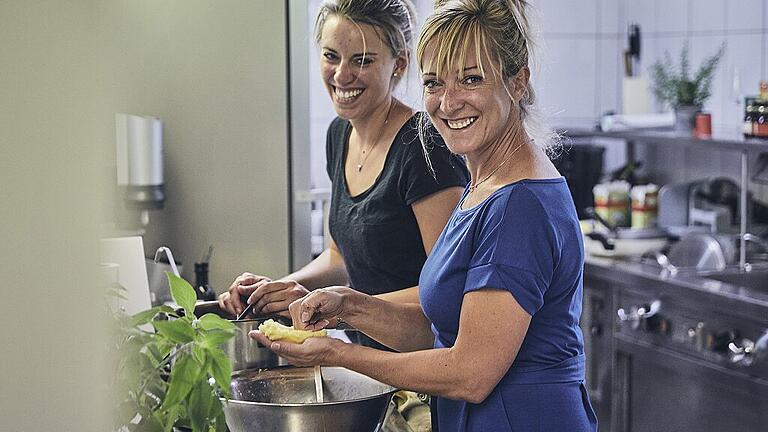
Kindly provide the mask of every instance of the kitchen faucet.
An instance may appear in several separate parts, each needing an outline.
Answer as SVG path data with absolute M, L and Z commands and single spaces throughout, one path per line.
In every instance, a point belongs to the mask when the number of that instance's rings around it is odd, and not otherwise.
M 156 251 L 154 258 L 154 262 L 158 264 L 161 254 L 161 253 L 165 253 L 168 259 L 173 273 L 176 277 L 181 277 L 177 267 L 172 253 L 169 247 L 161 246 Z

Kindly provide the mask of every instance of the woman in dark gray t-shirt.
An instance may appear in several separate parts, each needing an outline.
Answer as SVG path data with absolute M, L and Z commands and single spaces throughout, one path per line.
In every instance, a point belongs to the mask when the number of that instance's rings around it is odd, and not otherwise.
M 444 145 L 432 148 L 429 155 L 435 174 L 434 178 L 427 164 L 417 132 L 418 113 L 406 121 L 389 147 L 382 170 L 371 187 L 356 195 L 350 195 L 344 171 L 347 158 L 348 138 L 352 130 L 352 123 L 340 118 L 334 120 L 328 130 L 326 147 L 328 176 L 332 179 L 332 195 L 329 214 L 330 234 L 344 259 L 351 288 L 370 294 L 381 294 L 399 290 L 417 285 L 421 269 L 427 257 L 418 220 L 411 205 L 447 187 L 465 187 L 467 179 L 463 160 L 451 154 Z
M 331 245 L 321 255 L 298 271 L 277 280 L 251 273 L 242 274 L 218 300 L 223 309 L 239 314 L 247 304 L 255 303 L 253 313 L 279 313 L 288 316 L 288 305 L 311 290 L 333 285 L 349 285 L 362 292 L 380 295 L 390 301 L 418 303 L 417 283 L 422 265 L 458 201 L 469 178 L 463 160 L 452 156 L 444 145 L 436 145 L 429 151 L 434 172 L 428 167 L 416 130 L 417 113 L 393 96 L 392 91 L 407 70 L 413 22 L 412 6 L 408 0 L 366 1 L 336 0 L 323 3 L 317 18 L 316 37 L 320 50 L 321 77 L 338 116 L 329 127 L 327 139 L 328 173 L 333 184 L 330 217 Z

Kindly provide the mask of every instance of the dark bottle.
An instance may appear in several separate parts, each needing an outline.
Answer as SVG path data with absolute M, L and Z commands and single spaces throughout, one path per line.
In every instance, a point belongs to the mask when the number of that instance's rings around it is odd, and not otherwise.
M 195 268 L 196 284 L 195 283 L 197 299 L 206 301 L 215 300 L 216 296 L 215 292 L 209 283 L 208 270 L 208 263 L 206 262 L 194 264 Z

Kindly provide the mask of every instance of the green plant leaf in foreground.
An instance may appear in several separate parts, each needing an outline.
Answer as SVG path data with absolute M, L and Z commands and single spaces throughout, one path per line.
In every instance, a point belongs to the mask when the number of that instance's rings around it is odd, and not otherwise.
M 148 323 L 158 314 L 162 312 L 165 313 L 173 313 L 174 309 L 168 306 L 159 306 L 143 311 L 139 312 L 131 316 L 128 325 L 131 326 L 138 326 L 143 325 Z
M 220 329 L 223 330 L 233 330 L 237 327 L 229 321 L 222 318 L 212 313 L 208 313 L 199 318 L 199 326 L 204 330 Z
M 216 382 L 219 386 L 223 394 L 228 397 L 230 393 L 230 387 L 232 371 L 232 367 L 228 358 L 222 350 L 218 348 L 208 349 L 209 358 L 211 359 L 210 375 L 213 376 Z
M 196 299 L 196 295 L 192 286 L 185 280 L 169 272 L 166 272 L 172 296 L 175 302 L 185 310 L 185 315 L 189 317 L 194 317 L 194 311 Z
M 235 330 L 226 330 L 215 329 L 205 332 L 201 337 L 200 342 L 207 348 L 215 348 L 220 346 L 225 343 L 229 340 L 234 336 Z
M 175 320 L 171 321 L 154 321 L 153 323 L 159 334 L 176 343 L 182 344 L 185 343 L 190 342 L 194 339 L 195 333 L 191 326 L 183 320 Z
M 199 380 L 194 386 L 190 394 L 188 416 L 190 418 L 193 431 L 209 432 L 210 418 L 211 408 L 214 403 L 220 403 L 216 397 L 211 393 L 211 389 L 208 383 L 204 380 Z
M 181 402 L 189 393 L 199 377 L 198 373 L 199 367 L 191 356 L 179 356 L 172 368 L 169 387 L 164 401 L 162 406 L 167 410 L 171 410 Z

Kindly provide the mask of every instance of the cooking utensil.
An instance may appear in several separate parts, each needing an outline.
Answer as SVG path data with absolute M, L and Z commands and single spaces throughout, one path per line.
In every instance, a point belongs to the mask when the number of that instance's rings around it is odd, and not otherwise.
M 246 308 L 236 317 L 237 320 L 241 320 L 251 312 L 255 304 L 256 303 L 250 303 L 252 304 L 248 304 Z
M 262 346 L 248 336 L 249 331 L 258 329 L 259 325 L 268 319 L 273 319 L 286 324 L 285 319 L 278 316 L 266 316 L 255 319 L 239 320 L 232 321 L 238 330 L 233 338 L 221 347 L 227 355 L 234 371 L 256 368 L 266 368 L 287 365 L 287 361 L 266 347 Z
M 277 315 L 261 315 L 246 319 L 236 320 L 234 316 L 221 309 L 217 301 L 203 301 L 195 304 L 195 315 L 200 317 L 210 312 L 231 321 L 237 329 L 236 335 L 221 347 L 227 355 L 234 371 L 243 370 L 251 368 L 263 368 L 279 366 L 288 364 L 285 360 L 267 348 L 262 346 L 248 336 L 249 331 L 257 330 L 259 325 L 269 318 L 290 326 L 290 320 Z M 177 311 L 178 315 L 183 315 L 183 309 Z
M 315 386 L 316 400 L 319 404 L 324 402 L 323 391 L 322 379 L 321 366 L 317 364 L 314 368 L 314 382 Z
M 325 399 L 323 403 L 316 402 L 313 368 L 280 367 L 266 370 L 247 370 L 234 374 L 231 387 L 232 399 L 223 401 L 227 425 L 232 432 L 258 431 L 263 432 L 372 432 L 380 427 L 392 395 L 397 389 L 355 372 L 339 367 L 323 367 Z
M 640 59 L 641 45 L 640 28 L 638 24 L 632 24 L 629 26 L 628 37 L 628 49 L 627 51 L 631 60 L 630 76 L 639 75 L 641 71 L 640 68 Z

